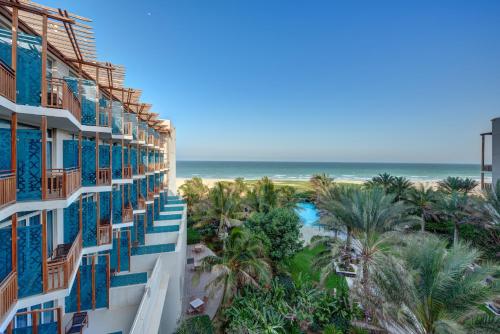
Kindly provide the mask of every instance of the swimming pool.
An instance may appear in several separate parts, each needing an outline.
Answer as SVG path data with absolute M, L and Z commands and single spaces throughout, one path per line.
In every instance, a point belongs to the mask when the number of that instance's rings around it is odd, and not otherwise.
M 319 213 L 317 209 L 313 203 L 306 202 L 302 202 L 297 204 L 297 208 L 295 210 L 299 216 L 301 221 L 302 222 L 304 226 L 318 226 L 320 217 L 319 218 Z

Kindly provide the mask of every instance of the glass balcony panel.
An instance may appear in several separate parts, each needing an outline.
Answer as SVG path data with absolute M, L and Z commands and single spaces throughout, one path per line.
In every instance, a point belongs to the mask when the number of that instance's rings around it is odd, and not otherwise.
M 112 134 L 121 135 L 123 135 L 123 122 L 124 124 L 123 115 L 123 107 L 121 103 L 116 101 L 115 100 L 112 104 Z

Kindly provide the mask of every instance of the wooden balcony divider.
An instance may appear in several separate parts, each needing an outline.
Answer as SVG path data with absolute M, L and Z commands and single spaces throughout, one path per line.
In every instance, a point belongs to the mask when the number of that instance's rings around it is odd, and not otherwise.
M 34 309 L 27 311 L 20 312 L 16 313 L 15 317 L 22 316 L 28 318 L 27 316 L 29 315 L 31 319 L 31 324 L 26 324 L 31 327 L 29 333 L 38 333 L 40 332 L 38 328 L 39 324 L 39 320 L 42 316 L 42 314 L 46 314 L 50 312 L 52 313 L 55 311 L 56 316 L 52 315 L 53 322 L 57 322 L 57 329 L 56 334 L 62 334 L 62 323 L 63 319 L 62 312 L 62 307 L 60 306 L 58 307 L 47 308 L 39 309 Z M 21 327 L 19 328 L 23 329 L 26 327 Z
M 98 169 L 98 173 L 97 184 L 100 185 L 110 185 L 111 183 L 111 169 L 109 168 L 100 168 Z
M 133 221 L 133 209 L 130 205 L 129 207 L 124 208 L 122 212 L 123 212 L 123 221 L 125 222 L 129 222 Z
M 0 95 L 13 102 L 15 102 L 16 97 L 15 82 L 16 81 L 15 72 L 7 65 L 0 60 Z
M 137 202 L 137 205 L 138 209 L 143 210 L 146 208 L 145 201 L 144 197 L 141 195 L 140 194 Z
M 138 168 L 138 172 L 140 175 L 144 175 L 145 174 L 145 170 L 146 168 L 144 164 L 139 164 Z
M 147 194 L 147 200 L 149 201 L 153 201 L 154 199 L 154 191 L 148 191 Z
M 98 229 L 98 236 L 97 241 L 98 239 L 98 245 L 103 245 L 110 244 L 112 241 L 112 225 L 108 222 L 104 222 L 99 224 Z
M 80 123 L 81 119 L 81 107 L 79 99 L 75 95 L 71 90 L 65 80 L 58 78 L 51 78 L 47 79 L 48 89 L 47 103 L 46 107 L 52 108 L 63 109 L 69 110 Z
M 17 274 L 14 270 L 0 283 L 0 318 L 2 318 L 10 309 L 14 304 L 17 300 L 18 294 L 17 296 L 18 288 Z
M 124 179 L 128 179 L 132 178 L 132 169 L 130 165 L 127 165 L 122 167 L 122 176 Z
M 80 168 L 68 170 L 66 169 L 51 169 L 47 170 L 47 199 L 53 199 L 66 198 L 72 194 L 81 187 L 81 179 Z
M 154 145 L 155 143 L 154 141 L 155 139 L 153 135 L 149 135 L 148 137 L 147 144 Z
M 16 174 L 12 171 L 0 171 L 0 207 L 2 207 L 14 203 L 16 200 Z
M 127 136 L 132 136 L 132 123 L 130 122 L 125 122 L 124 125 L 124 132 L 123 134 Z
M 138 130 L 138 141 L 140 141 L 145 142 L 146 140 L 146 135 L 144 131 L 142 130 Z
M 80 230 L 72 245 L 67 244 L 59 245 L 54 252 L 51 260 L 47 264 L 47 291 L 51 291 L 59 289 L 68 288 L 70 278 L 78 266 L 78 261 L 82 251 L 82 233 Z

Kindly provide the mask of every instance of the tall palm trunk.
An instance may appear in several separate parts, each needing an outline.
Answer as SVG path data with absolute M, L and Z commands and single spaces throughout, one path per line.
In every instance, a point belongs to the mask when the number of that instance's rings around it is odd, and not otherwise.
M 457 222 L 455 222 L 454 225 L 454 230 L 453 245 L 456 246 L 458 245 L 459 233 L 459 226 Z
M 424 211 L 421 215 L 421 232 L 425 232 L 425 214 Z

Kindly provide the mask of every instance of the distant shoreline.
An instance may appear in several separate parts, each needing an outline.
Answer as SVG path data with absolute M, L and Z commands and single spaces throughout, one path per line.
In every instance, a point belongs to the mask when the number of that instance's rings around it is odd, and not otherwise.
M 273 182 L 278 185 L 288 185 L 300 188 L 308 187 L 309 180 L 289 180 L 273 179 Z M 204 184 L 210 188 L 213 187 L 216 182 L 222 181 L 227 182 L 231 182 L 235 179 L 225 178 L 202 178 Z M 363 184 L 365 181 L 358 180 L 340 179 L 335 179 L 335 183 L 348 184 Z M 412 183 L 418 185 L 422 184 L 426 187 L 437 187 L 438 181 L 412 181 Z M 177 177 L 176 182 L 177 189 L 188 180 L 192 178 Z M 259 179 L 245 179 L 245 181 L 256 181 Z

